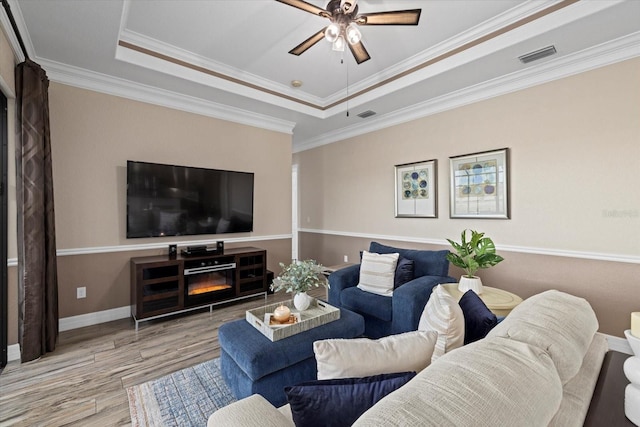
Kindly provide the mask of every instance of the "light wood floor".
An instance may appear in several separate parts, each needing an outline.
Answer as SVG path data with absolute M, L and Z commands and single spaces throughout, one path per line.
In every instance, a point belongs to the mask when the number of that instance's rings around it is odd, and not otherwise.
M 108 426 L 131 425 L 126 388 L 217 357 L 220 353 L 217 336 L 219 325 L 245 316 L 245 311 L 260 306 L 264 300 L 259 297 L 228 305 L 215 307 L 212 314 L 206 309 L 172 317 L 141 323 L 137 334 L 132 320 L 128 319 L 62 332 L 56 350 L 35 361 L 23 364 L 16 361 L 9 363 L 0 376 L 0 426 Z M 291 294 L 277 293 L 268 297 L 270 303 L 290 298 Z M 325 289 L 318 289 L 309 293 L 317 297 L 325 297 Z

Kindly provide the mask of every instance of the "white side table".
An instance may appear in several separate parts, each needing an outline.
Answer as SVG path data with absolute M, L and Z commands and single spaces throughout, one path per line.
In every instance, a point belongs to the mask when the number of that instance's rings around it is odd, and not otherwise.
M 326 276 L 327 277 L 332 273 L 343 268 L 345 268 L 354 265 L 356 265 L 352 263 L 343 263 L 339 264 L 330 266 L 325 266 L 322 271 L 322 274 Z
M 516 306 L 522 302 L 522 298 L 517 295 L 507 291 L 496 288 L 485 286 L 483 286 L 483 293 L 479 295 L 480 299 L 484 302 L 488 309 L 497 316 L 507 316 Z M 463 294 L 463 293 L 458 290 L 458 283 L 441 284 L 454 298 L 459 301 Z

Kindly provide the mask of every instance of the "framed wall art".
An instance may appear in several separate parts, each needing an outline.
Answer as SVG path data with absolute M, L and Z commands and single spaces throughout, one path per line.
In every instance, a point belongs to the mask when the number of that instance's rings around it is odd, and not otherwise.
M 395 196 L 396 200 L 395 213 L 395 218 L 409 217 L 437 218 L 437 159 L 419 162 L 397 165 L 395 167 Z
M 450 157 L 450 218 L 479 218 L 510 219 L 509 192 L 509 148 Z

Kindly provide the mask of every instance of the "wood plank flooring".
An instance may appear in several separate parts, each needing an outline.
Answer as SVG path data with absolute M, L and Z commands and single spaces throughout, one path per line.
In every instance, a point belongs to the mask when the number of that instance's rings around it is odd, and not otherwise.
M 35 361 L 23 364 L 17 361 L 9 363 L 0 376 L 0 426 L 131 426 L 126 388 L 217 357 L 220 353 L 217 334 L 220 324 L 245 317 L 245 311 L 263 305 L 264 299 L 258 297 L 237 303 L 215 307 L 211 314 L 208 309 L 142 323 L 136 333 L 132 318 L 61 332 L 56 350 Z M 278 293 L 268 296 L 268 303 L 289 299 L 291 294 Z M 309 293 L 314 296 L 325 298 L 325 290 L 321 288 Z

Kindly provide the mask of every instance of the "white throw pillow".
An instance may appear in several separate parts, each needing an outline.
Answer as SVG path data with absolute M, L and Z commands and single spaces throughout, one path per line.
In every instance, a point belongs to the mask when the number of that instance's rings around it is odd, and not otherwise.
M 388 254 L 380 254 L 363 251 L 360 269 L 360 280 L 357 287 L 364 291 L 384 296 L 392 296 L 394 287 L 394 277 L 399 255 L 398 253 Z
M 432 331 L 413 331 L 406 333 L 388 336 L 375 340 L 365 338 L 349 339 L 331 339 L 316 341 L 313 345 L 318 371 L 317 380 L 359 377 L 390 373 L 414 371 L 418 373 L 430 364 L 437 338 L 437 334 Z
M 465 325 L 464 316 L 462 310 L 455 299 L 439 284 L 433 290 L 419 321 L 418 330 L 425 330 L 437 332 L 438 336 L 437 342 L 434 350 L 431 362 L 435 361 L 439 357 L 449 351 L 464 345 Z

